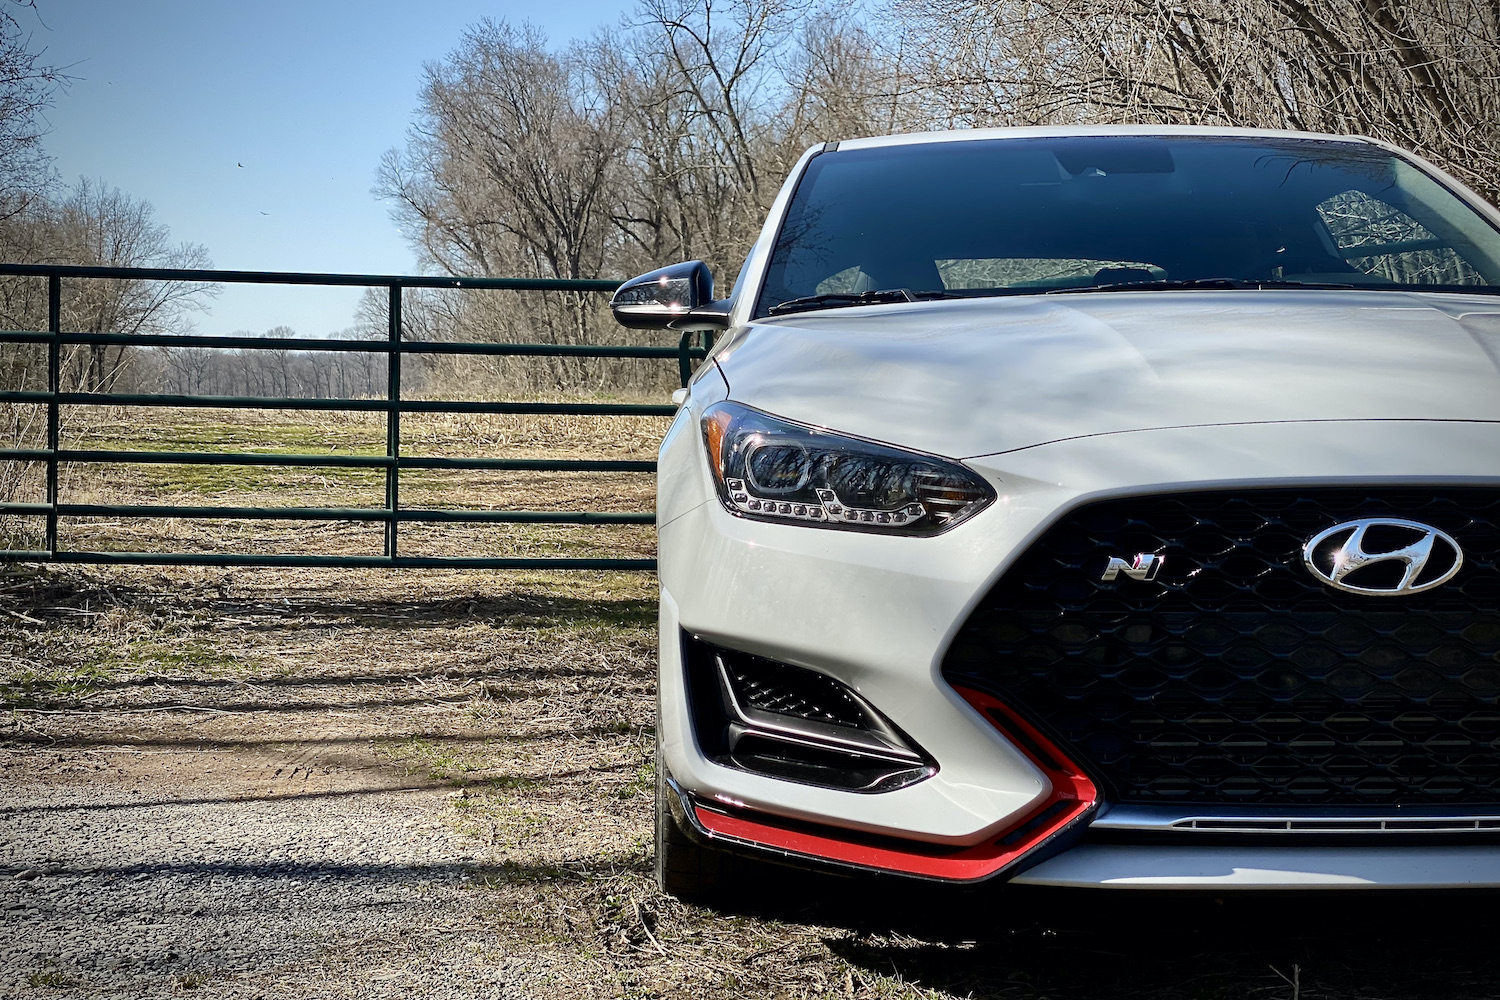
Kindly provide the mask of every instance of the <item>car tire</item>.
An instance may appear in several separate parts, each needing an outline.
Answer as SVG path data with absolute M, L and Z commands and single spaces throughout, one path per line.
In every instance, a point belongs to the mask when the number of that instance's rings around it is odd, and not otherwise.
M 740 858 L 694 841 L 682 830 L 670 807 L 666 768 L 658 753 L 655 786 L 655 870 L 657 882 L 662 891 L 688 903 L 710 905 L 730 899 L 740 884 L 738 877 L 742 864 Z

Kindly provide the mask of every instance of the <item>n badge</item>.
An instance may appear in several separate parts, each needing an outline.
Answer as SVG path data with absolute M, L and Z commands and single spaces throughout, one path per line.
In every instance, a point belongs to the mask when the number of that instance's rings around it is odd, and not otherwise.
M 1154 554 L 1142 553 L 1136 555 L 1131 563 L 1119 557 L 1111 557 L 1100 578 L 1101 581 L 1108 582 L 1115 581 L 1121 572 L 1132 579 L 1143 581 L 1151 581 L 1155 579 L 1164 561 L 1164 557 Z

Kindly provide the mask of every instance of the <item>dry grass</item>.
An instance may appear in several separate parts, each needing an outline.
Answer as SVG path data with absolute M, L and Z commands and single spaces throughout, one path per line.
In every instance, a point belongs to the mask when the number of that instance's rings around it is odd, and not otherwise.
M 70 420 L 63 447 L 162 450 L 384 455 L 385 451 L 385 414 L 304 410 L 251 410 L 231 411 L 143 407 L 74 407 L 69 410 Z M 449 414 L 403 414 L 402 421 L 403 454 L 487 457 L 562 458 L 652 458 L 668 421 L 666 417 Z M 655 396 L 568 397 L 531 395 L 526 402 L 662 404 L 668 400 Z
M 96 450 L 380 456 L 385 454 L 385 415 L 310 411 L 222 411 L 84 406 L 71 411 L 63 447 Z M 65 465 L 60 474 L 60 498 L 69 503 L 194 506 L 377 508 L 385 504 L 385 473 L 377 469 L 174 464 L 98 465 Z M 660 417 L 582 417 L 523 415 L 423 414 L 403 418 L 403 454 L 440 457 L 645 460 L 652 459 L 668 420 Z M 378 523 L 353 521 L 334 523 L 196 519 L 67 518 L 60 523 L 59 542 L 63 548 L 100 551 L 297 553 L 379 555 L 384 531 Z M 401 475 L 401 503 L 405 508 L 650 512 L 655 488 L 650 473 L 529 472 L 442 470 L 408 470 Z M 649 527 L 613 526 L 411 524 L 402 527 L 404 555 L 450 555 L 650 558 L 655 548 Z M 12 549 L 41 547 L 42 519 L 10 517 L 0 527 Z M 41 464 L 30 464 L 15 498 L 34 503 L 45 498 Z

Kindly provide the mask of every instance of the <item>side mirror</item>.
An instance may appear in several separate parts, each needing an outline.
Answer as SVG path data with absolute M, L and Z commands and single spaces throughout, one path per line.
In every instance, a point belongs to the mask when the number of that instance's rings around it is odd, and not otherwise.
M 706 264 L 701 261 L 691 261 L 662 268 L 628 280 L 617 289 L 610 303 L 614 317 L 621 326 L 636 329 L 668 329 L 683 331 L 724 329 L 728 324 L 728 301 L 713 301 L 713 278 Z

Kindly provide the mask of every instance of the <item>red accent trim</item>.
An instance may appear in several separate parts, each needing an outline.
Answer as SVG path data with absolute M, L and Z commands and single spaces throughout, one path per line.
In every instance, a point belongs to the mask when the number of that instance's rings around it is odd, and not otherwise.
M 969 688 L 954 686 L 954 690 L 979 712 L 1046 774 L 1053 787 L 1053 797 L 1047 802 L 1072 800 L 1081 803 L 1077 813 L 1094 804 L 1099 798 L 1098 789 L 1081 768 L 1048 738 L 1006 704 L 991 695 Z
M 697 822 L 712 835 L 809 857 L 874 869 L 955 881 L 971 881 L 995 875 L 1068 826 L 1093 806 L 1099 797 L 1094 783 L 1047 738 L 996 698 L 969 688 L 954 689 L 1023 752 L 1046 776 L 1051 785 L 1051 794 L 1023 819 L 1000 834 L 972 847 L 954 848 L 853 832 L 748 813 L 694 805 Z

